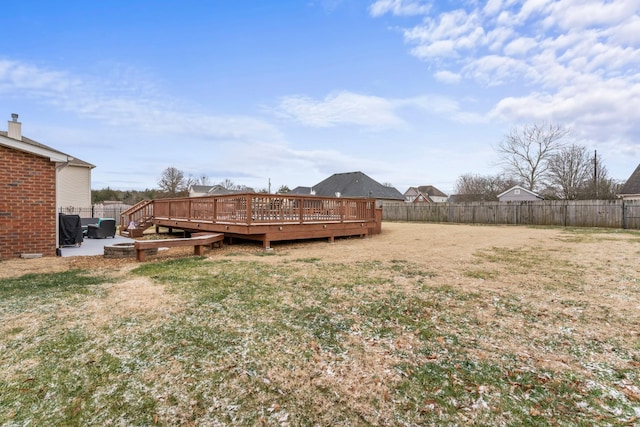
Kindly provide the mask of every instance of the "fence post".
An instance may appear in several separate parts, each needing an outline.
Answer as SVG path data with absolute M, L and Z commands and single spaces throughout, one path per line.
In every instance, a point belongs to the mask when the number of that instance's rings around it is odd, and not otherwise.
M 622 227 L 623 229 L 627 229 L 627 223 L 626 208 L 625 201 L 626 200 L 622 199 Z

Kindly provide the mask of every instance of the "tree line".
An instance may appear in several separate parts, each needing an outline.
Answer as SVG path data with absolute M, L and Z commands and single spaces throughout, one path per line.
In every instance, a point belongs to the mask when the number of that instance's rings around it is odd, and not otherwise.
M 591 154 L 585 146 L 566 142 L 571 132 L 558 124 L 535 124 L 512 129 L 495 148 L 498 155 L 498 164 L 502 169 L 500 173 L 493 175 L 464 174 L 457 179 L 455 188 L 457 201 L 496 201 L 498 195 L 514 186 L 519 185 L 548 199 L 582 200 L 591 199 L 615 199 L 622 183 L 610 178 L 606 167 L 595 151 Z

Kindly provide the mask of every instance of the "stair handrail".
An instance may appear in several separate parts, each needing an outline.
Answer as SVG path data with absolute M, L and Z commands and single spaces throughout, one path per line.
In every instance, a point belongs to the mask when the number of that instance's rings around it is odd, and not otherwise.
M 135 222 L 137 227 L 141 227 L 145 226 L 148 220 L 153 218 L 153 206 L 154 200 L 143 200 L 122 212 L 120 216 L 120 222 L 121 230 L 126 230 L 131 222 L 131 221 Z

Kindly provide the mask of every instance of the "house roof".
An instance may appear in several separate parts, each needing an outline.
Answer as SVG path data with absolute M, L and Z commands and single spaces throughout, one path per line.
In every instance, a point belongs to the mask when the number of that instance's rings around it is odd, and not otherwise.
M 309 187 L 299 186 L 291 190 L 288 194 L 297 195 L 310 195 L 313 187 Z
M 96 166 L 89 163 L 33 140 L 23 136 L 20 140 L 8 137 L 8 131 L 0 131 L 0 144 L 9 147 L 43 157 L 48 157 L 51 161 L 62 162 L 67 162 L 71 165 L 92 168 Z
M 621 195 L 633 195 L 640 194 L 640 165 L 639 165 L 625 183 L 619 193 Z
M 514 190 L 518 189 L 527 193 L 535 197 L 540 199 L 544 199 L 543 197 L 538 194 L 523 187 L 518 185 L 516 185 L 501 193 L 497 195 L 498 199 Z
M 208 185 L 191 185 L 190 188 L 191 191 L 198 193 L 206 193 L 210 190 L 212 186 Z
M 255 192 L 253 188 L 249 187 L 244 187 L 240 189 L 234 190 L 228 189 L 220 184 L 215 184 L 213 185 L 192 185 L 189 187 L 189 191 L 192 192 L 211 195 L 223 195 L 239 193 L 251 193 Z
M 388 187 L 381 184 L 361 172 L 349 172 L 347 173 L 338 173 L 331 176 L 312 187 L 316 195 L 327 197 L 335 197 L 338 193 L 342 197 L 367 197 L 379 199 L 404 200 L 404 196 L 394 187 Z
M 223 195 L 235 193 L 237 191 L 230 190 L 219 184 L 215 184 L 217 185 L 209 186 L 209 187 L 208 191 L 207 189 L 207 194 L 214 195 Z
M 426 186 L 421 186 L 417 187 L 418 192 L 425 194 L 429 196 L 442 197 L 446 197 L 448 196 L 435 187 L 430 185 Z

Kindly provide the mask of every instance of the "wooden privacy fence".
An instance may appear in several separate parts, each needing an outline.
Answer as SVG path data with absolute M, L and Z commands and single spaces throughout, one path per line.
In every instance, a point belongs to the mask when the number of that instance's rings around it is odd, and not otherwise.
M 422 204 L 386 203 L 383 207 L 383 220 L 396 221 L 441 222 L 477 224 L 498 224 L 597 227 L 631 229 L 640 229 L 640 200 L 581 200 L 577 201 L 555 200 L 525 202 L 482 202 Z

